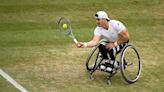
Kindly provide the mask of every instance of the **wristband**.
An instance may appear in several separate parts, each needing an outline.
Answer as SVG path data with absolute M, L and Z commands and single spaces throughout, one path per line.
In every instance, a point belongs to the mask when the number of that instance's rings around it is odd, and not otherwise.
M 113 45 L 117 46 L 118 45 L 117 41 L 113 43 L 115 44 Z
M 85 43 L 87 42 L 83 43 L 85 49 L 87 47 L 87 43 Z

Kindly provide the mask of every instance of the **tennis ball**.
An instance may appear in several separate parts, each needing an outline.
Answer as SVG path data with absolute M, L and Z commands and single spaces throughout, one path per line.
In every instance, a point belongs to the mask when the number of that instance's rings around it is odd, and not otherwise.
M 63 28 L 66 29 L 68 28 L 67 24 L 63 24 Z

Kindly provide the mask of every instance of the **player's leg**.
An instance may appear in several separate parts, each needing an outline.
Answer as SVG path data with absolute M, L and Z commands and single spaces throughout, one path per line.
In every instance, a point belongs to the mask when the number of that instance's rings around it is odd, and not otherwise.
M 117 55 L 120 51 L 121 53 L 121 51 L 125 45 L 126 46 L 128 44 L 128 40 L 126 43 L 122 44 L 119 45 L 114 48 L 113 47 L 110 51 L 109 49 L 108 52 L 110 57 L 110 61 L 109 64 L 106 65 L 110 67 L 107 67 L 108 72 L 110 70 L 112 71 L 110 72 L 115 72 L 119 67 L 119 62 L 115 60 L 116 53 Z
M 104 60 L 103 61 L 100 66 L 100 69 L 103 71 L 112 72 L 112 68 L 114 68 L 113 64 L 110 63 L 111 60 L 115 60 L 114 55 L 112 57 L 112 53 L 109 57 L 108 54 L 109 56 L 109 50 L 105 48 L 105 46 L 101 44 L 99 46 L 99 50 L 102 55 Z M 112 50 L 112 52 L 113 52 L 113 51 Z

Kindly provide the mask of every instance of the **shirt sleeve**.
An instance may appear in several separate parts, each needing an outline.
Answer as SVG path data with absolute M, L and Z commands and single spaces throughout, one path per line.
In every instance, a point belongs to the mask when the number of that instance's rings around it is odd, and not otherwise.
M 101 36 L 100 29 L 99 27 L 96 27 L 94 31 L 94 35 L 96 35 Z
M 114 30 L 115 28 L 118 33 L 119 33 L 125 29 L 126 27 L 123 25 L 124 24 L 119 21 L 114 21 L 113 24 Z

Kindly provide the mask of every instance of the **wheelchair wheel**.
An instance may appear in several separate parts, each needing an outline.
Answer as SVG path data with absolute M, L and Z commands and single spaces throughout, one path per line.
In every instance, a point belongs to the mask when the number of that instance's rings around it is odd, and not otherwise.
M 90 70 L 95 71 L 96 70 L 98 66 L 102 61 L 103 59 L 99 51 L 98 45 L 99 46 L 98 44 L 97 46 L 92 49 L 87 58 L 86 63 L 86 68 L 88 71 L 92 71 Z
M 137 50 L 134 46 L 130 45 L 128 45 L 124 47 L 121 53 L 120 62 L 120 67 L 121 73 L 123 77 L 125 80 L 126 81 L 129 83 L 133 83 L 137 81 L 139 79 L 141 72 L 141 66 L 142 66 L 139 54 Z

